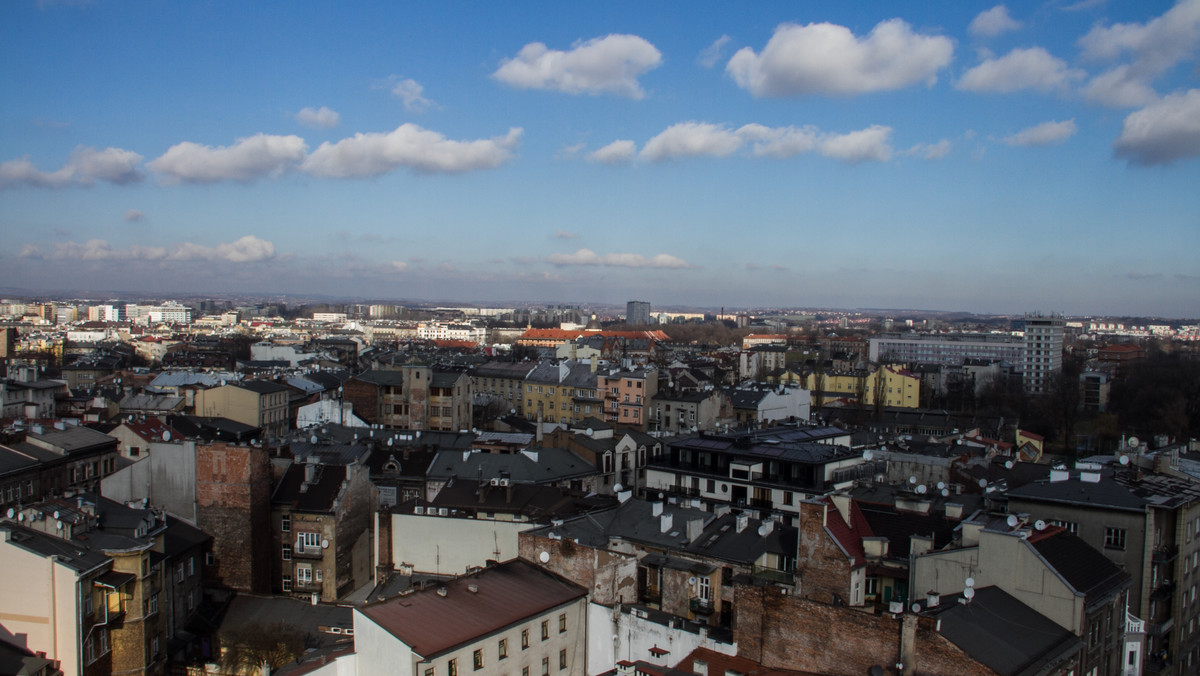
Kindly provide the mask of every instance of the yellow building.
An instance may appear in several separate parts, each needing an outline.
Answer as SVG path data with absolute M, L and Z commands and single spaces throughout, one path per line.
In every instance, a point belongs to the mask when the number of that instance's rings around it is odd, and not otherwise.
M 873 372 L 865 371 L 835 372 L 822 374 L 808 373 L 803 386 L 813 392 L 813 404 L 819 406 L 837 399 L 846 399 L 869 405 L 879 404 L 890 407 L 917 408 L 920 404 L 920 378 L 898 366 L 882 366 Z M 877 400 L 877 390 L 880 396 Z

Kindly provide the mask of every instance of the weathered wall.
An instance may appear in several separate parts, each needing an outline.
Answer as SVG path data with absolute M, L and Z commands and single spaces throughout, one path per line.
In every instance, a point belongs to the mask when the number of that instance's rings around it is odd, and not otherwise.
M 272 540 L 270 525 L 270 463 L 265 447 L 237 446 L 217 443 L 196 446 L 196 485 L 198 526 L 213 536 L 214 566 L 212 570 L 214 584 L 240 590 L 267 594 L 270 590 L 270 548 Z

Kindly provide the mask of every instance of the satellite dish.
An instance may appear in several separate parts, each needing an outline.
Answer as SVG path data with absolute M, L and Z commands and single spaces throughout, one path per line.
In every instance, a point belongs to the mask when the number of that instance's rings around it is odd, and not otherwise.
M 922 608 L 921 607 L 920 603 L 913 603 L 911 607 L 912 612 L 915 613 L 920 613 Z
M 942 488 L 940 492 L 943 497 L 947 497 L 951 494 L 950 493 L 949 489 L 945 488 Z
M 327 549 L 329 546 L 329 540 L 325 539 L 323 539 L 321 543 L 322 548 Z
M 1128 465 L 1130 461 L 1128 456 L 1122 454 L 1119 458 L 1119 463 L 1124 466 Z
M 623 491 L 623 485 L 620 483 L 616 483 L 614 486 L 614 490 L 615 492 L 619 492 Z
M 594 436 L 594 432 L 593 428 L 590 427 L 585 430 L 585 434 L 590 437 Z
M 1034 525 L 1036 530 L 1041 531 L 1043 530 L 1048 526 L 1044 520 L 1037 520 Z
M 310 443 L 314 445 L 318 443 L 318 438 L 315 434 L 310 437 Z
M 547 563 L 550 559 L 550 554 L 546 551 L 542 551 L 539 555 L 539 560 L 543 563 Z
M 975 594 L 975 590 L 969 586 L 968 588 L 964 589 L 963 593 L 963 597 L 969 600 L 973 598 Z
M 909 484 L 916 484 L 918 479 L 914 476 L 910 476 L 908 480 Z
M 56 521 L 56 529 L 58 530 L 62 530 L 63 526 L 62 521 Z
M 1009 470 L 1013 469 L 1014 464 L 1012 460 L 1009 460 L 1004 463 L 1005 468 Z
M 53 514 L 53 518 L 57 519 L 56 520 L 60 519 L 60 512 L 56 510 Z
M 162 434 L 162 440 L 165 442 L 169 442 L 171 438 L 171 436 L 170 431 L 164 431 Z
M 869 449 L 864 452 L 862 456 L 863 460 L 867 461 L 871 461 L 873 459 L 874 455 L 872 450 Z
M 1136 448 L 1140 447 L 1140 440 L 1135 436 L 1130 436 L 1127 443 L 1129 447 Z
M 965 581 L 965 586 L 969 588 L 973 587 L 975 584 L 975 579 L 972 577 L 968 577 Z
M 918 494 L 923 495 L 927 492 L 927 487 L 923 484 L 917 486 L 915 490 Z
M 946 486 L 945 482 L 939 481 L 936 485 L 939 490 L 945 489 L 947 487 Z
M 1019 519 L 1014 515 L 1009 515 L 1006 520 L 1007 525 L 1011 528 L 1011 527 L 1015 527 L 1019 524 Z
M 988 483 L 986 479 L 982 478 L 978 480 L 978 485 L 982 488 L 986 487 Z
M 9 508 L 7 511 L 7 517 L 11 519 L 12 518 L 13 518 L 15 514 L 15 510 L 13 508 Z

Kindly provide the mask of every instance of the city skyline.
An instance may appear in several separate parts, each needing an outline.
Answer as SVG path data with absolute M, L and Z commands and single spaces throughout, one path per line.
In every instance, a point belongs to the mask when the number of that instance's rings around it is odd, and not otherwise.
M 1200 317 L 1200 273 L 1193 254 L 1200 242 L 1200 87 L 1196 82 L 1200 2 L 1032 2 L 842 6 L 834 3 L 713 6 L 701 14 L 686 3 L 540 8 L 441 3 L 436 6 L 320 5 L 29 0 L 0 7 L 0 80 L 6 93 L 0 117 L 0 287 L 47 289 L 123 289 L 165 293 L 317 294 L 338 297 L 623 303 L 641 297 L 658 306 L 905 308 L 1006 314 L 1038 309 L 1076 314 Z

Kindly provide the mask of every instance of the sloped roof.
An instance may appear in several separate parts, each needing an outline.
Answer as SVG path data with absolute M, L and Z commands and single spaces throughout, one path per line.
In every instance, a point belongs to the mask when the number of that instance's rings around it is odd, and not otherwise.
M 1132 585 L 1132 577 L 1100 552 L 1075 535 L 1060 527 L 1051 526 L 1030 536 L 1027 541 L 1077 591 L 1085 594 L 1085 605 L 1089 607 L 1107 600 L 1117 591 Z
M 448 479 L 455 476 L 469 480 L 499 478 L 502 472 L 507 472 L 510 479 L 518 483 L 548 483 L 598 473 L 596 467 L 575 453 L 566 448 L 543 448 L 515 453 L 495 453 L 451 451 L 439 452 L 427 472 L 428 479 Z
M 301 463 L 294 463 L 289 466 L 272 497 L 272 504 L 290 506 L 295 510 L 311 512 L 329 512 L 340 492 L 347 475 L 346 465 L 334 465 L 316 464 L 314 480 L 305 487 L 306 466 Z
M 398 639 L 423 658 L 428 659 L 461 645 L 467 644 L 585 596 L 585 589 L 528 563 L 517 559 L 484 570 L 475 575 L 445 582 L 439 588 L 445 590 L 444 597 L 432 588 L 364 607 L 358 612 Z

